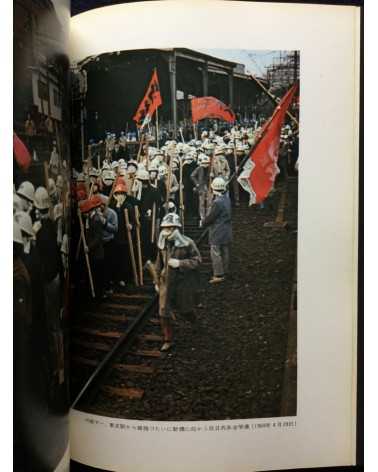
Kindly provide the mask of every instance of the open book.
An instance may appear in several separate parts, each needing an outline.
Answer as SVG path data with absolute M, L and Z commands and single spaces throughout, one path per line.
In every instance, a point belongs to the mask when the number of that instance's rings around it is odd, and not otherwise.
M 356 464 L 358 171 L 360 11 L 358 7 L 215 1 L 164 1 L 123 4 L 93 10 L 70 18 L 68 2 L 60 0 L 15 0 L 14 5 L 14 239 L 14 443 L 15 470 L 60 471 L 70 470 L 136 471 L 256 471 Z

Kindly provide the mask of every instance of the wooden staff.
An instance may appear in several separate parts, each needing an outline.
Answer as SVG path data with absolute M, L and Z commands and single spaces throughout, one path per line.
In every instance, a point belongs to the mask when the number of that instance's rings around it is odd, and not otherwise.
M 141 245 L 140 230 L 140 226 L 139 209 L 136 205 L 134 208 L 135 212 L 136 228 L 137 248 L 138 254 L 138 260 L 139 270 L 140 284 L 143 285 L 143 274 L 142 253 Z
M 170 191 L 172 183 L 172 168 L 173 158 L 174 157 L 170 156 L 169 166 L 168 173 L 168 177 L 166 187 L 167 190 L 165 191 L 167 192 L 166 197 L 166 203 L 168 209 L 168 203 L 170 196 Z
M 158 108 L 156 108 L 156 118 L 155 116 L 156 124 L 156 146 L 158 150 L 159 148 L 159 129 L 158 112 Z
M 180 175 L 179 189 L 180 209 L 180 214 L 181 222 L 183 230 L 184 230 L 184 211 L 185 209 L 184 204 L 183 185 L 183 160 L 181 157 L 180 162 Z
M 125 216 L 126 230 L 127 231 L 129 247 L 130 255 L 132 266 L 134 280 L 135 286 L 139 286 L 136 264 L 134 250 L 131 232 L 130 227 L 130 222 L 129 218 L 128 209 L 125 209 L 124 212 Z
M 118 177 L 119 177 L 119 167 L 117 167 L 117 172 L 114 180 L 112 186 L 111 191 L 110 191 L 108 199 L 106 204 L 105 207 L 106 209 L 109 206 L 114 193 L 114 191 Z
M 88 273 L 89 278 L 92 297 L 95 298 L 95 293 L 92 274 L 90 264 L 89 258 L 87 250 L 87 246 L 85 237 L 84 226 L 83 224 L 81 212 L 79 208 L 78 209 L 78 213 L 79 221 L 80 225 L 81 239 L 83 242 L 85 254 L 85 257 Z
M 137 159 L 136 159 L 138 163 L 140 162 L 140 158 L 142 149 L 144 142 L 144 138 L 145 134 L 142 134 L 141 138 L 140 136 L 140 142 L 138 151 L 137 155 Z
M 251 74 L 250 75 L 250 76 L 260 87 L 270 98 L 275 104 L 279 104 L 280 103 L 278 99 L 255 77 Z M 295 124 L 299 129 L 299 124 L 296 118 L 288 111 L 286 111 L 286 113 Z
M 182 129 L 180 126 L 179 131 L 181 138 L 183 144 L 185 144 L 185 142 L 182 131 Z
M 234 191 L 234 197 L 236 204 L 239 204 L 239 184 L 235 176 Z M 234 158 L 235 172 L 237 175 L 238 171 L 238 166 L 236 150 L 236 139 L 234 139 Z
M 155 239 L 155 235 L 156 217 L 156 202 L 153 203 L 152 214 L 152 219 L 151 236 L 151 241 L 153 244 Z
M 212 194 L 211 183 L 211 176 L 213 171 L 214 155 L 215 149 L 214 149 L 210 158 L 209 174 L 208 187 L 208 199 L 207 206 Z M 208 209 L 207 207 L 206 212 Z

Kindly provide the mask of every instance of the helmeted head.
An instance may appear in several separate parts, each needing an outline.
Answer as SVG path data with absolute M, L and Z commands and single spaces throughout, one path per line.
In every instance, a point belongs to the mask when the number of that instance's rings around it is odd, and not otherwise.
M 126 199 L 127 195 L 127 188 L 126 183 L 122 180 L 117 183 L 116 184 L 114 190 L 114 197 L 117 202 L 117 205 L 120 206 L 123 204 Z
M 165 215 L 161 223 L 160 228 L 161 230 L 159 236 L 157 246 L 158 244 L 159 249 L 163 250 L 166 245 L 166 241 L 175 241 L 176 239 L 180 239 L 181 234 L 180 230 L 182 226 L 180 218 L 177 214 L 172 212 Z
M 136 173 L 136 179 L 142 182 L 143 183 L 145 183 L 149 182 L 150 178 L 149 173 L 147 170 L 143 169 L 138 169 L 138 170 Z
M 33 205 L 34 199 L 34 195 L 35 191 L 34 187 L 32 183 L 28 181 L 23 181 L 25 182 L 22 182 L 17 190 L 17 195 L 21 198 L 22 202 L 22 210 L 27 211 L 31 211 Z
M 201 152 L 198 158 L 198 162 L 201 167 L 209 168 L 210 160 L 209 156 Z
M 135 174 L 138 168 L 138 163 L 136 161 L 130 160 L 127 164 L 127 174 L 131 174 L 131 175 Z
M 46 188 L 41 186 L 36 189 L 34 196 L 34 204 L 35 208 L 41 211 L 48 210 L 50 205 L 50 201 L 48 192 L 47 192 Z
M 225 192 L 227 188 L 225 180 L 221 177 L 217 177 L 215 178 L 214 178 L 211 184 L 211 187 L 213 191 L 214 195 L 221 195 Z

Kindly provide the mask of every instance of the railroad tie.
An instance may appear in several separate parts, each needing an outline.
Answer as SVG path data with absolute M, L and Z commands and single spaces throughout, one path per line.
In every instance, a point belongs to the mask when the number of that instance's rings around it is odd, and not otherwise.
M 144 390 L 137 388 L 131 388 L 123 387 L 123 388 L 108 386 L 106 385 L 101 387 L 101 390 L 111 395 L 130 399 L 140 399 L 142 398 L 144 394 Z

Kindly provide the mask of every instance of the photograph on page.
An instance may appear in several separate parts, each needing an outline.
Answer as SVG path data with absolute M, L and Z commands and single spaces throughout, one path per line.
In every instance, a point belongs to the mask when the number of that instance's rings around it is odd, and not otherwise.
M 70 192 L 70 180 L 69 61 L 66 48 L 69 15 L 68 2 L 46 0 L 45 2 L 14 0 L 13 131 L 13 262 L 14 410 L 14 470 L 67 470 L 69 460 L 68 447 L 69 375 L 68 308 L 69 276 Z
M 357 212 L 358 152 L 358 66 L 359 10 L 352 7 L 213 1 L 156 2 L 124 4 L 93 10 L 71 19 L 72 115 L 72 310 L 70 439 L 72 460 L 106 470 L 227 470 L 250 471 L 353 464 L 355 460 Z
M 73 398 L 79 394 L 74 409 L 117 418 L 168 421 L 192 421 L 295 416 L 297 411 L 296 286 L 298 194 L 299 102 L 300 55 L 298 51 L 204 50 L 173 48 L 156 50 L 119 51 L 88 57 L 76 64 L 73 74 L 74 90 L 72 164 L 75 196 L 72 225 L 73 315 L 71 386 Z

